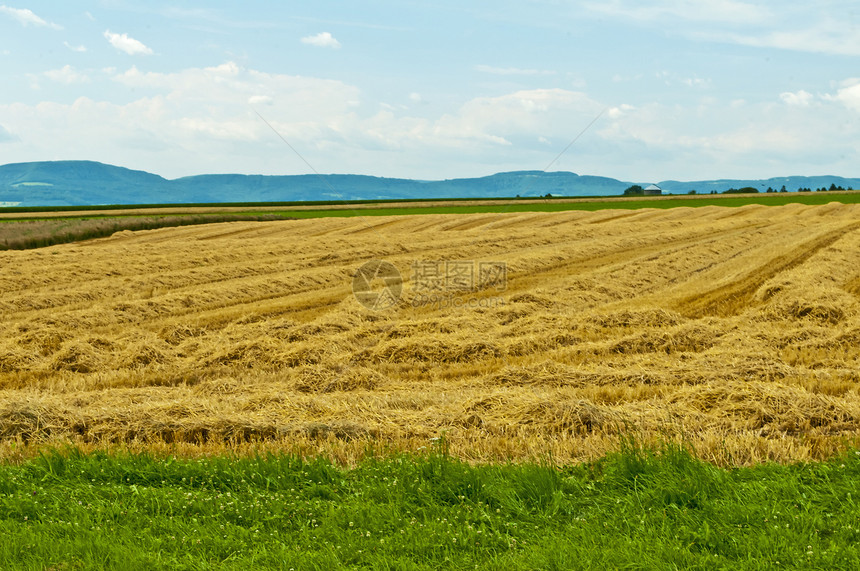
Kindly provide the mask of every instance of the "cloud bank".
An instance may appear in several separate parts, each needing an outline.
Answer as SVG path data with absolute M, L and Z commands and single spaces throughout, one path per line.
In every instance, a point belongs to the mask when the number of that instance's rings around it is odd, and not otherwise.
M 142 70 L 135 66 L 102 77 L 137 97 L 123 104 L 82 96 L 70 104 L 45 101 L 34 105 L 12 104 L 0 105 L 8 160 L 43 158 L 92 158 L 175 176 L 208 172 L 295 173 L 307 170 L 255 113 L 255 109 L 320 172 L 343 172 L 419 178 L 439 178 L 441 163 L 460 176 L 481 175 L 496 171 L 544 168 L 607 104 L 582 92 L 558 88 L 517 90 L 503 95 L 470 98 L 451 110 L 397 108 L 366 100 L 358 87 L 336 80 L 262 72 L 230 61 L 220 65 L 165 73 Z M 860 125 L 860 80 L 848 79 L 833 90 L 816 95 L 803 91 L 774 94 L 771 101 L 757 103 L 712 101 L 686 106 L 658 103 L 613 105 L 552 168 L 631 179 L 717 178 L 729 175 L 759 177 L 770 164 L 780 175 L 786 162 L 821 173 L 849 167 L 860 154 Z M 68 65 L 43 74 L 54 82 L 69 83 L 96 80 Z M 20 133 L 20 140 L 12 141 L 10 132 Z M 407 99 L 421 102 L 416 92 Z

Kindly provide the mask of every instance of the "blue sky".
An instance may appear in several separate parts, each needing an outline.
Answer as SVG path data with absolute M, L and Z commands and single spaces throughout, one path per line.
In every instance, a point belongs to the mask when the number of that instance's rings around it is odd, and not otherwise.
M 0 163 L 87 158 L 173 177 L 204 173 L 351 173 L 429 179 L 480 176 L 508 170 L 564 170 L 640 182 L 830 174 L 860 177 L 860 5 L 856 1 L 598 0 L 451 1 L 178 2 L 101 1 L 0 3 Z M 277 130 L 303 158 L 294 154 L 260 117 Z M 594 120 L 568 151 L 557 155 Z

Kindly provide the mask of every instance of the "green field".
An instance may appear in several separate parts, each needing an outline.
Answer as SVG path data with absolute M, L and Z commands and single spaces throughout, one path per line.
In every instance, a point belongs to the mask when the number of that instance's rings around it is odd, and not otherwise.
M 525 465 L 470 466 L 448 457 L 440 447 L 427 455 L 372 457 L 347 470 L 320 459 L 304 461 L 290 456 L 181 460 L 140 455 L 84 455 L 73 450 L 49 453 L 20 465 L 0 466 L 0 566 L 4 569 L 403 569 L 764 569 L 785 568 L 844 569 L 860 567 L 860 452 L 814 465 L 771 465 L 725 470 L 691 458 L 684 450 L 670 447 L 656 453 L 631 447 L 593 464 L 575 466 Z

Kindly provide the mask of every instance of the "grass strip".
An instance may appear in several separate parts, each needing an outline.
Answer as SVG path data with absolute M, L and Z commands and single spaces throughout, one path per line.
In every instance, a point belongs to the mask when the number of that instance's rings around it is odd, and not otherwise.
M 563 467 L 533 464 L 472 466 L 450 458 L 439 445 L 428 455 L 370 457 L 352 469 L 340 468 L 323 459 L 304 460 L 291 456 L 181 459 L 134 455 L 54 451 L 20 465 L 0 465 L 0 566 L 4 569 L 501 569 L 690 569 L 857 568 L 860 563 L 860 451 L 827 462 L 802 465 L 768 465 L 724 470 L 695 459 L 683 449 L 672 445 L 655 451 L 629 446 L 594 463 Z

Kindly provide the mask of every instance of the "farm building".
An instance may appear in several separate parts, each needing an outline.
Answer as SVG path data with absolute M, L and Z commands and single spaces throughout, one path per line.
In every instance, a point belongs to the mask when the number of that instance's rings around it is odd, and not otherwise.
M 652 184 L 642 190 L 645 195 L 662 195 L 662 189 L 654 184 Z

